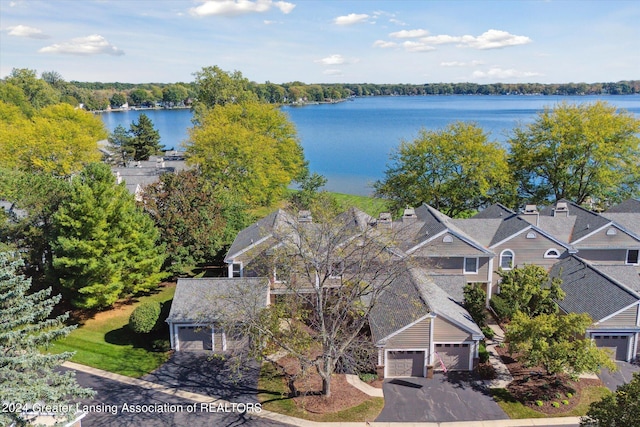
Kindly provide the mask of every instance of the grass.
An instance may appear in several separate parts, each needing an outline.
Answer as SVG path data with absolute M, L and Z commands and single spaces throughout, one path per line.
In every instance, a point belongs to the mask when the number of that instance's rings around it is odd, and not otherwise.
M 305 411 L 297 406 L 293 399 L 289 397 L 287 387 L 283 380 L 283 376 L 276 371 L 272 364 L 266 362 L 262 367 L 259 380 L 258 388 L 260 391 L 258 398 L 262 405 L 262 409 L 286 415 L 317 422 L 361 422 L 374 420 L 382 410 L 384 405 L 384 398 L 373 397 L 359 405 L 339 412 L 324 414 L 313 414 Z
M 493 389 L 491 392 L 498 404 L 511 419 L 535 418 L 558 417 L 578 417 L 586 415 L 591 403 L 600 400 L 610 392 L 606 387 L 598 386 L 587 387 L 581 390 L 579 403 L 571 410 L 566 412 L 549 415 L 536 411 L 526 406 L 514 399 L 510 393 L 505 389 Z
M 176 286 L 164 286 L 155 294 L 138 298 L 131 304 L 126 304 L 114 309 L 96 314 L 93 318 L 88 319 L 68 336 L 53 343 L 47 350 L 53 353 L 59 353 L 68 351 L 76 352 L 71 361 L 122 375 L 138 378 L 154 370 L 168 359 L 168 352 L 154 351 L 151 347 L 153 339 L 168 339 L 168 328 L 161 329 L 156 335 L 146 336 L 134 334 L 127 326 L 129 317 L 132 311 L 140 304 L 147 301 L 156 301 L 163 303 L 172 300 Z
M 378 217 L 379 213 L 389 211 L 387 200 L 379 198 L 339 193 L 331 193 L 334 198 L 340 203 L 340 205 L 346 208 L 351 207 L 355 207 L 374 217 Z

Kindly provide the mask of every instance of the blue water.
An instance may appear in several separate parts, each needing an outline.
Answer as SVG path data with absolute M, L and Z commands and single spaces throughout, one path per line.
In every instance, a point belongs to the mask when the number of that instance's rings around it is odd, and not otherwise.
M 510 131 L 518 124 L 531 123 L 542 108 L 562 102 L 577 103 L 587 103 L 602 100 L 632 113 L 640 118 L 640 96 L 459 96 L 376 97 L 360 98 L 338 104 L 295 107 L 286 106 L 282 108 L 295 124 L 311 170 L 328 178 L 327 190 L 356 194 L 371 194 L 370 184 L 383 177 L 390 154 L 402 139 L 411 140 L 416 136 L 420 128 L 435 129 L 443 128 L 453 121 L 472 121 L 482 127 L 490 138 L 504 143 Z M 191 126 L 191 114 L 189 110 L 144 110 L 161 134 L 161 143 L 168 148 L 179 148 L 181 142 L 188 139 L 187 128 Z M 106 126 L 111 131 L 120 123 L 127 129 L 132 120 L 137 120 L 141 110 L 101 114 Z

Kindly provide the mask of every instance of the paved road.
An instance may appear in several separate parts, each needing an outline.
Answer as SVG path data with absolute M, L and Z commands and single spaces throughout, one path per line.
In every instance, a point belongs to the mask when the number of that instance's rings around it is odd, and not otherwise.
M 509 419 L 489 394 L 487 389 L 477 384 L 468 374 L 451 372 L 445 376 L 444 374 L 435 374 L 433 379 L 419 378 L 405 378 L 385 381 L 383 388 L 385 403 L 383 410 L 376 420 L 382 422 L 421 422 L 475 421 Z
M 616 363 L 618 370 L 612 373 L 607 369 L 603 369 L 599 377 L 607 388 L 614 391 L 622 384 L 630 382 L 634 372 L 640 372 L 640 365 L 619 361 Z

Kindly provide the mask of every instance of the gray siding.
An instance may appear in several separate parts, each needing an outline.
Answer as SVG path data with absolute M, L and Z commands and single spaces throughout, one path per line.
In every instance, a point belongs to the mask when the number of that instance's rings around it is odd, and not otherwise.
M 627 249 L 586 249 L 582 248 L 584 249 L 580 249 L 577 255 L 582 258 L 586 260 L 593 261 L 605 262 L 615 264 L 623 265 L 626 263 Z
M 600 327 L 623 326 L 632 327 L 637 325 L 637 321 L 638 305 L 635 305 L 607 320 L 598 324 L 599 328 Z
M 419 349 L 423 348 L 428 349 L 430 344 L 430 332 L 431 318 L 426 318 L 389 339 L 385 347 L 391 349 Z
M 601 230 L 600 230 L 592 235 L 577 243 L 576 246 L 579 249 L 583 247 L 608 247 L 631 248 L 640 248 L 640 242 L 624 232 L 614 227 L 608 226 Z M 616 231 L 616 235 L 607 235 L 606 233 L 611 227 Z
M 473 340 L 471 336 L 468 332 L 461 329 L 457 326 L 441 317 L 437 317 L 434 322 L 434 342 L 460 342 L 469 340 Z
M 478 274 L 464 274 L 464 264 L 465 257 L 433 257 L 431 258 L 416 259 L 419 266 L 427 269 L 434 274 L 454 274 L 458 275 L 463 274 L 468 283 L 484 282 L 488 282 L 489 264 L 489 257 L 480 257 L 478 264 Z M 474 258 L 473 256 L 469 256 L 469 258 Z
M 543 258 L 548 249 L 556 249 L 561 257 L 566 256 L 566 252 L 565 248 L 548 238 L 537 232 L 535 238 L 531 239 L 526 238 L 527 234 L 532 230 L 525 230 L 518 235 L 491 249 L 496 255 L 496 259 L 494 262 L 494 267 L 497 272 L 500 264 L 500 255 L 502 251 L 509 249 L 513 251 L 515 255 L 515 266 L 522 266 L 526 264 L 533 264 L 545 267 L 550 267 L 560 259 L 548 258 Z

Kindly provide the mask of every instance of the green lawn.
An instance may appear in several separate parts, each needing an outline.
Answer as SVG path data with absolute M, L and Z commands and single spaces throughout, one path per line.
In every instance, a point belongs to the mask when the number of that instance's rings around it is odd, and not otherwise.
M 379 198 L 339 193 L 331 193 L 342 206 L 346 208 L 351 207 L 355 207 L 365 212 L 374 217 L 377 217 L 382 212 L 388 212 L 389 210 L 386 200 Z
M 293 400 L 287 396 L 287 389 L 282 375 L 278 373 L 270 363 L 263 363 L 261 371 L 258 386 L 259 391 L 258 398 L 262 405 L 263 409 L 281 414 L 318 422 L 361 422 L 374 420 L 382 410 L 384 405 L 384 398 L 373 397 L 359 405 L 339 412 L 326 414 L 316 414 L 305 411 L 297 406 Z
M 163 286 L 158 293 L 148 296 L 137 298 L 135 302 L 118 308 L 96 314 L 93 318 L 87 320 L 67 337 L 52 344 L 48 351 L 55 353 L 70 351 L 76 352 L 71 361 L 131 377 L 140 377 L 154 370 L 168 359 L 168 351 L 154 351 L 152 347 L 154 340 L 161 339 L 168 340 L 168 328 L 161 328 L 155 335 L 145 336 L 135 335 L 127 326 L 129 317 L 132 311 L 141 303 L 147 301 L 156 301 L 163 303 L 172 300 L 176 285 Z
M 532 409 L 515 400 L 506 389 L 493 389 L 491 393 L 499 405 L 511 419 L 537 418 L 554 417 L 578 417 L 586 415 L 591 403 L 600 400 L 610 392 L 606 387 L 598 386 L 584 388 L 579 396 L 580 400 L 577 406 L 569 411 L 552 415 L 547 415 Z

